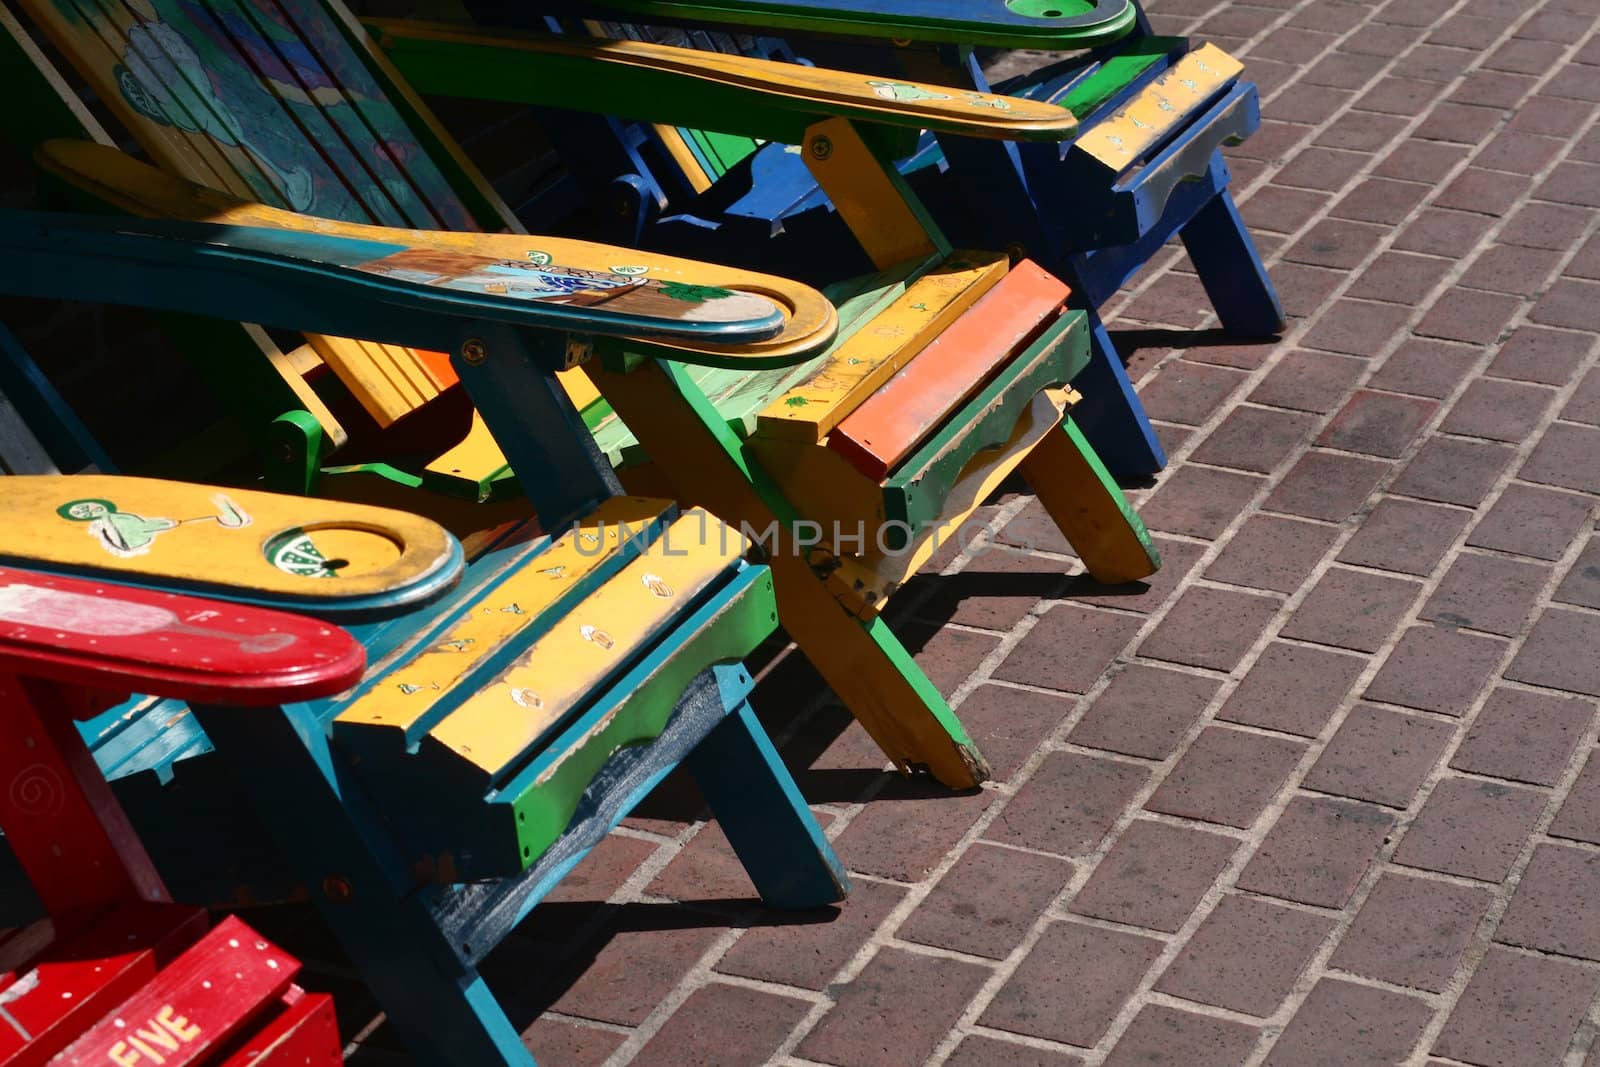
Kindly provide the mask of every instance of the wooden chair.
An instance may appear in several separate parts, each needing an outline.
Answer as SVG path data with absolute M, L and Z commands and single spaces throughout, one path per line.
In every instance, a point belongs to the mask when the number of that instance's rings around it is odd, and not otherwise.
M 587 365 L 623 420 L 599 404 L 585 409 L 602 450 L 620 461 L 645 448 L 680 497 L 763 540 L 771 559 L 783 625 L 898 767 L 924 766 L 947 785 L 972 786 L 988 769 L 941 697 L 878 615 L 886 599 L 1010 472 L 1024 471 L 1096 576 L 1109 582 L 1143 578 L 1158 564 L 1146 533 L 1065 412 L 1075 395 L 1061 388 L 1086 358 L 1084 316 L 1061 312 L 1067 289 L 1026 263 L 1013 270 L 1005 254 L 953 252 L 868 144 L 927 128 L 1056 142 L 1072 128 L 1061 109 L 1023 104 L 1003 113 L 980 105 L 987 97 L 885 101 L 862 78 L 725 56 L 709 74 L 702 53 L 546 37 L 485 45 L 470 36 L 441 42 L 467 49 L 484 64 L 485 92 L 498 93 L 537 62 L 552 98 L 575 79 L 596 88 L 585 107 L 647 110 L 642 116 L 804 141 L 826 181 L 860 191 L 860 210 L 877 218 L 880 275 L 842 282 L 833 292 L 847 309 L 841 342 L 819 348 L 834 325 L 834 309 L 802 286 L 618 251 L 595 266 L 611 278 L 676 276 L 689 286 L 723 281 L 781 295 L 790 313 L 785 339 L 716 366 L 703 350 L 690 360 L 619 341 L 599 341 L 607 366 Z M 216 15 L 233 36 L 211 34 L 209 8 L 168 6 L 108 21 L 97 7 L 67 17 L 51 0 L 27 0 L 26 9 L 163 166 L 217 182 L 220 169 L 249 196 L 298 197 L 318 214 L 338 214 L 363 196 L 384 208 L 465 217 L 467 201 L 446 195 L 445 168 L 484 188 L 341 7 L 302 0 L 270 10 L 231 5 Z M 160 217 L 271 220 L 276 214 L 133 172 L 106 152 L 52 145 L 39 156 L 47 169 L 120 209 Z M 213 99 L 197 99 L 174 70 L 135 62 L 149 39 L 162 41 L 162 56 L 203 56 Z M 536 263 L 578 247 L 548 238 L 461 236 L 462 248 L 487 240 L 506 257 Z M 505 453 L 516 458 L 505 435 L 528 418 L 496 394 L 473 395 Z M 296 63 L 292 72 L 257 37 L 283 41 Z M 775 346 L 790 354 L 762 368 L 755 356 Z M 782 370 L 807 343 L 815 358 Z
M 674 296 L 671 265 L 650 260 L 657 278 L 614 284 L 568 259 L 535 269 L 494 253 L 496 239 L 333 224 L 221 198 L 117 157 L 147 194 L 185 192 L 212 222 L 182 222 L 0 213 L 0 292 L 47 298 L 97 299 L 215 315 L 451 350 L 460 377 L 493 422 L 510 409 L 524 417 L 501 438 L 518 469 L 551 472 L 536 484 L 539 523 L 499 532 L 462 576 L 462 546 L 436 523 L 387 509 L 177 483 L 87 475 L 8 478 L 1 501 L 0 561 L 292 609 L 349 626 L 374 664 L 356 688 L 262 716 L 196 701 L 192 716 L 299 882 L 311 895 L 420 1063 L 530 1063 L 517 1033 L 477 975 L 476 962 L 675 765 L 690 769 L 765 900 L 776 907 L 817 907 L 843 898 L 847 880 L 745 700 L 753 682 L 738 663 L 777 623 L 769 571 L 743 561 L 743 539 L 665 501 L 624 497 L 553 373 L 587 356 L 589 339 L 621 332 L 708 349 L 708 360 L 782 360 L 800 319 L 766 296 L 724 288 Z M 274 652 L 282 638 L 252 636 L 229 612 L 216 619 L 163 615 L 165 633 L 184 635 L 203 623 L 244 653 Z M 210 788 L 202 799 L 228 810 L 227 798 Z M 573 246 L 606 259 L 615 250 Z
M 885 91 L 904 78 L 1065 106 L 1079 119 L 1078 137 L 1068 145 L 1008 144 L 952 136 L 926 137 L 898 165 L 958 246 L 1003 248 L 1031 257 L 1067 282 L 1090 317 L 1092 358 L 1074 385 L 1086 395 L 1076 419 L 1109 468 L 1121 476 L 1146 476 L 1163 468 L 1166 458 L 1096 310 L 1174 235 L 1181 236 L 1225 329 L 1248 337 L 1274 334 L 1283 327 L 1282 308 L 1229 194 L 1229 174 L 1218 148 L 1243 140 L 1259 126 L 1258 93 L 1238 62 L 1213 45 L 1193 48 L 1185 38 L 1155 37 L 1135 4 L 1078 10 L 1079 5 L 950 4 L 929 0 L 887 6 L 850 0 L 766 0 L 738 5 L 696 0 L 630 0 L 532 5 L 501 0 L 471 0 L 469 8 L 488 25 L 528 26 L 532 20 L 621 39 L 659 37 L 670 31 L 615 20 L 624 17 L 690 27 L 673 35 L 688 45 L 793 59 L 797 52 L 828 66 L 874 74 Z M 611 123 L 610 143 L 598 145 L 599 123 L 551 110 L 542 117 L 593 206 L 584 223 L 603 239 L 671 252 L 691 248 L 712 257 L 814 281 L 856 250 L 811 174 L 780 145 L 760 145 L 677 126 Z M 1066 58 L 1035 73 L 991 87 L 972 55 L 975 45 L 1056 50 Z M 406 77 L 418 78 L 408 59 L 399 60 Z M 399 36 L 406 31 L 384 22 L 384 34 Z M 790 40 L 755 35 L 787 31 Z M 441 74 L 429 82 L 450 93 Z
M 209 931 L 204 909 L 174 902 L 74 726 L 128 688 L 235 709 L 329 696 L 360 681 L 365 662 L 364 650 L 344 632 L 312 620 L 217 602 L 0 567 L 0 768 L 0 827 L 47 914 L 39 923 L 0 933 L 0 1062 L 11 1067 L 46 1063 L 233 1067 L 342 1064 L 341 1046 L 330 996 L 307 993 L 293 982 L 300 963 L 232 916 Z

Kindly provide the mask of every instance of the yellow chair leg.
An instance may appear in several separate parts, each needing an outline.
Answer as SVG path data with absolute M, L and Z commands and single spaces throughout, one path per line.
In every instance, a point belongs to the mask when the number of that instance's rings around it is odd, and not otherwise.
M 956 789 L 975 787 L 990 776 L 989 768 L 941 695 L 881 619 L 866 622 L 849 615 L 791 543 L 791 531 L 783 528 L 778 551 L 771 560 L 781 624 L 868 733 L 899 768 L 925 767 L 939 782 Z M 630 373 L 610 373 L 590 363 L 590 375 L 647 452 L 675 482 L 675 494 L 682 503 L 702 505 L 727 523 L 742 523 L 759 535 L 781 520 L 751 480 L 765 475 L 743 465 L 739 444 L 692 383 L 677 381 L 682 372 L 646 359 Z
M 1091 575 L 1100 583 L 1117 584 L 1145 578 L 1158 570 L 1161 560 L 1146 528 L 1069 416 L 1063 423 L 1062 432 L 1048 434 L 1021 464 L 1020 470 L 1046 510 L 1073 547 Z

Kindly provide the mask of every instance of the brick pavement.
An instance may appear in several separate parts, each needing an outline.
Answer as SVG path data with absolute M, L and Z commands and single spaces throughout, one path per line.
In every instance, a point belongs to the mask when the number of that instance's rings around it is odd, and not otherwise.
M 1600 542 L 1593 508 L 1600 490 L 1600 0 L 1388 0 L 1155 0 L 1157 29 L 1212 39 L 1244 58 L 1264 94 L 1263 130 L 1231 155 L 1236 191 L 1293 319 L 1278 343 L 1243 345 L 1218 334 L 1181 255 L 1171 250 L 1108 310 L 1174 462 L 1137 497 L 1168 562 L 1148 588 L 1106 589 L 1088 583 L 1029 497 L 1011 494 L 987 509 L 988 530 L 897 606 L 899 627 L 994 763 L 998 779 L 972 796 L 951 796 L 884 774 L 875 750 L 793 656 L 773 664 L 755 699 L 855 878 L 856 894 L 839 910 L 782 923 L 757 910 L 723 839 L 681 782 L 620 828 L 490 962 L 488 974 L 545 1063 L 1108 1064 L 1600 1064 L 1600 754 Z M 353 1062 L 384 1060 L 376 1039 Z

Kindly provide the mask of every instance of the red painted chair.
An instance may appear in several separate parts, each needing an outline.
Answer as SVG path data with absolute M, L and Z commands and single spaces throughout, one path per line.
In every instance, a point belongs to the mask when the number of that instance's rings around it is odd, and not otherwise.
M 293 984 L 299 962 L 231 916 L 208 932 L 205 910 L 173 903 L 72 721 L 92 716 L 132 691 L 224 705 L 267 706 L 339 692 L 360 680 L 365 650 L 341 629 L 311 619 L 198 599 L 0 567 L 0 824 L 50 918 L 0 936 L 0 1065 L 88 1064 L 124 1067 L 327 1065 L 343 1063 L 331 999 Z

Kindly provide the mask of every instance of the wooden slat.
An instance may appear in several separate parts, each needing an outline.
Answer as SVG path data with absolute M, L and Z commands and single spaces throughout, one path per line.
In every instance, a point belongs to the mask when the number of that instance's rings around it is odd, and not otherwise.
M 229 916 L 123 1003 L 64 1050 L 56 1062 L 66 1067 L 156 1063 L 177 1067 L 201 1062 L 271 1007 L 286 990 L 299 967 L 298 961 L 260 936 L 235 917 Z
M 409 662 L 386 673 L 381 683 L 357 698 L 341 711 L 334 723 L 335 735 L 345 742 L 363 743 L 362 730 L 399 735 L 400 744 L 406 743 L 438 702 L 449 698 L 474 668 L 501 648 L 621 550 L 630 546 L 624 535 L 634 535 L 659 520 L 669 506 L 665 501 L 627 497 L 611 498 L 500 585 L 426 649 Z
M 916 357 L 834 429 L 826 443 L 869 479 L 879 482 L 934 428 L 983 384 L 1008 357 L 1042 329 L 1066 301 L 1069 290 L 1062 282 L 1030 261 L 1024 260 Z
M 0 1031 L 24 1036 L 26 1045 L 14 1062 L 20 1067 L 42 1064 L 81 1035 L 85 1026 L 103 1017 L 155 976 L 160 967 L 203 933 L 207 919 L 203 909 L 175 904 L 132 901 L 99 918 L 79 936 L 57 943 L 24 972 L 0 981 L 9 997 L 0 1008 Z M 98 1064 L 113 1063 L 102 1056 Z
M 1133 164 L 1187 115 L 1242 72 L 1244 65 L 1211 43 L 1186 55 L 1107 119 L 1096 123 L 1074 142 L 1071 151 L 1091 156 L 1113 174 L 1119 174 Z
M 692 511 L 672 525 L 661 540 L 585 600 L 493 682 L 483 688 L 430 732 L 427 744 L 437 744 L 491 776 L 504 769 L 554 723 L 645 642 L 742 556 L 746 546 L 739 532 L 713 520 L 703 511 Z
M 760 435 L 818 443 L 839 423 L 1005 277 L 1008 263 L 1004 254 L 962 252 L 911 283 L 899 298 L 855 333 L 833 347 L 825 361 L 817 365 L 812 374 L 769 404 L 758 416 L 756 433 Z
M 496 95 L 509 89 L 508 103 L 559 104 L 572 76 L 610 84 L 593 90 L 592 109 L 640 121 L 683 121 L 686 108 L 724 105 L 722 122 L 692 120 L 691 125 L 758 137 L 777 137 L 769 123 L 798 115 L 813 118 L 835 115 L 903 127 L 998 139 L 1060 142 L 1071 138 L 1077 123 L 1070 113 L 1048 104 L 971 90 L 637 41 L 617 40 L 595 41 L 567 36 L 478 31 L 450 24 L 376 18 L 363 20 L 378 33 L 380 46 L 392 55 L 405 55 L 408 80 L 428 91 L 441 90 L 462 73 L 490 74 Z M 519 77 L 520 84 L 505 85 L 507 74 L 528 69 L 528 55 L 540 55 L 546 78 Z M 761 129 L 748 129 L 739 122 L 764 109 Z M 672 97 L 670 110 L 640 87 L 646 84 L 661 89 L 660 101 Z M 467 85 L 463 79 L 450 87 L 457 90 Z
M 361 680 L 366 664 L 364 649 L 346 633 L 309 616 L 220 603 L 152 589 L 0 567 L 0 672 L 60 681 L 89 692 L 153 692 L 183 701 L 269 707 L 343 693 Z M 7 706 L 15 705 L 14 732 L 27 736 L 24 745 L 7 745 L 40 762 L 12 768 L 10 779 L 26 780 L 33 766 L 44 786 L 59 778 L 59 808 L 76 813 L 73 820 L 36 818 L 39 812 L 13 795 L 0 804 L 0 819 L 43 902 L 52 914 L 93 909 L 106 903 L 105 894 L 155 899 L 162 893 L 160 882 L 77 731 L 64 723 L 90 717 L 118 701 L 108 698 L 95 707 L 59 686 L 8 685 Z M 45 772 L 47 740 L 58 770 Z M 128 874 L 120 887 L 115 873 L 118 866 Z
M 437 220 L 435 228 L 470 230 L 504 227 L 506 219 L 515 217 L 508 209 L 498 212 L 498 217 L 475 217 L 409 119 L 415 118 L 426 125 L 430 116 L 398 78 L 391 75 L 363 30 L 359 31 L 343 5 L 327 5 L 318 0 L 272 0 L 303 39 L 314 46 L 332 81 L 341 87 L 343 102 L 359 115 L 371 134 L 356 145 L 361 150 L 379 152 L 391 159 L 420 202 L 426 205 Z M 463 155 L 453 158 L 462 179 L 471 182 L 479 176 Z
M 333 1001 L 327 994 L 307 992 L 292 984 L 281 998 L 282 1010 L 264 1026 L 245 1039 L 233 1053 L 215 1067 L 336 1067 L 343 1062 Z
M 674 341 L 671 347 L 696 353 L 692 361 L 731 366 L 788 366 L 813 353 L 831 336 L 837 325 L 837 311 L 815 289 L 772 275 L 570 239 L 504 234 L 405 231 L 296 215 L 256 203 L 238 200 L 169 176 L 103 146 L 73 142 L 52 142 L 39 152 L 40 163 L 52 173 L 131 213 L 165 219 L 204 221 L 219 225 L 257 226 L 368 241 L 383 241 L 414 249 L 459 253 L 491 259 L 524 262 L 535 252 L 558 265 L 608 273 L 617 265 L 646 268 L 648 289 L 676 284 L 726 289 L 776 303 L 787 319 L 782 333 L 768 340 L 739 344 Z M 684 312 L 684 301 L 671 301 L 674 311 Z M 728 306 L 707 301 L 695 308 Z
M 832 118 L 808 127 L 801 153 L 806 166 L 878 270 L 949 250 L 937 228 L 918 209 L 896 169 L 880 160 L 847 118 Z

